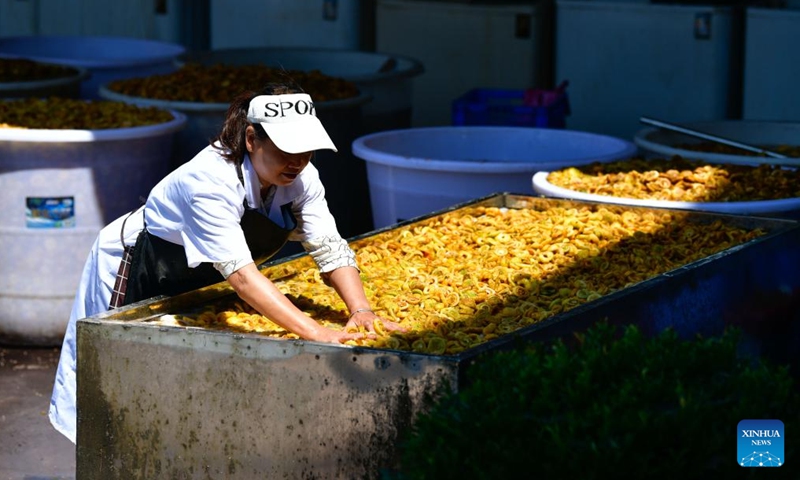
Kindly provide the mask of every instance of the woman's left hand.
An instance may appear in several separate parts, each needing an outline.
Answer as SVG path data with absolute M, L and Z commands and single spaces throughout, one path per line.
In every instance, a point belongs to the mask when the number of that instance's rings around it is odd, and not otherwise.
M 358 310 L 351 315 L 346 325 L 346 330 L 352 329 L 361 330 L 362 327 L 368 332 L 380 335 L 384 335 L 394 331 L 405 332 L 408 330 L 398 323 L 386 320 L 376 314 L 371 310 L 364 310 Z

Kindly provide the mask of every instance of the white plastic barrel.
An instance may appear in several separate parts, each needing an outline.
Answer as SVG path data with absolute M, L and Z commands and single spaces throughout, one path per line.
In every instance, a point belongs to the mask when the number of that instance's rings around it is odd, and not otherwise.
M 28 58 L 34 60 L 81 67 L 89 70 L 91 76 L 81 84 L 81 98 L 98 99 L 98 87 L 113 80 L 173 72 L 176 70 L 175 59 L 185 51 L 185 47 L 173 43 L 123 37 L 99 36 L 74 36 L 41 35 L 33 36 L 0 37 L 0 56 Z
M 4 253 L 0 266 L 0 343 L 35 345 L 60 345 L 85 261 L 96 236 L 104 225 L 141 204 L 141 200 L 168 171 L 174 134 L 186 125 L 185 115 L 173 111 L 174 120 L 166 123 L 150 126 L 102 130 L 0 129 L 0 249 Z
M 224 64 L 229 65 L 262 65 L 306 72 L 318 70 L 323 74 L 348 80 L 356 85 L 359 91 L 372 97 L 372 101 L 363 107 L 363 125 L 365 133 L 410 127 L 412 115 L 412 81 L 425 71 L 423 65 L 413 58 L 395 54 L 321 48 L 274 48 L 242 48 L 220 49 L 203 52 L 190 52 L 179 56 L 178 63 L 198 63 L 204 65 Z
M 193 158 L 197 153 L 208 145 L 212 137 L 218 133 L 224 120 L 227 109 L 229 105 L 225 103 L 209 103 L 178 101 L 155 99 L 127 95 L 110 90 L 107 85 L 101 85 L 99 89 L 99 95 L 102 99 L 127 103 L 143 107 L 152 107 L 177 111 L 186 116 L 187 124 L 177 135 L 177 141 L 172 153 L 171 167 L 175 168 Z
M 423 215 L 487 195 L 500 192 L 532 194 L 531 177 L 535 172 L 616 159 L 628 158 L 636 154 L 636 146 L 628 141 L 604 135 L 575 131 L 518 127 L 458 126 L 454 127 L 430 127 L 380 132 L 358 138 L 352 145 L 353 153 L 366 161 L 374 227 L 380 228 Z

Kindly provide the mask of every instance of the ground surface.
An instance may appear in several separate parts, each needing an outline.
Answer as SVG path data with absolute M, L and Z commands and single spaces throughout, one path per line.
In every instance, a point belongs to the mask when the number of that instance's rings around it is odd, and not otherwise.
M 31 348 L 0 346 L 0 480 L 71 480 L 75 478 L 75 446 L 51 426 L 47 414 L 59 353 L 58 348 Z

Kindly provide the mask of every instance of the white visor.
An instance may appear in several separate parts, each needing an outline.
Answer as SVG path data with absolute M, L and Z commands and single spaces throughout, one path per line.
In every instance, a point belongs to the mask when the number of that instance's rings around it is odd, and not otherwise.
M 316 116 L 314 105 L 309 94 L 300 93 L 298 94 L 268 95 L 258 96 L 251 100 L 247 117 L 250 122 L 261 124 L 272 141 L 279 149 L 287 153 L 303 153 L 323 149 L 338 151 L 320 121 Z

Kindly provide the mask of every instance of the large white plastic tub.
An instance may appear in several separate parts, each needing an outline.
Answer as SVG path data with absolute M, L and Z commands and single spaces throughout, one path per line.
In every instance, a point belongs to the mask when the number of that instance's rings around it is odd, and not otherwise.
M 730 214 L 757 215 L 794 218 L 800 211 L 800 198 L 754 201 L 726 202 L 694 202 L 672 201 L 641 199 L 618 197 L 585 193 L 564 188 L 550 183 L 547 179 L 550 171 L 541 171 L 533 175 L 532 182 L 535 193 L 550 197 L 626 205 L 648 207 L 691 210 Z
M 172 72 L 176 70 L 175 59 L 186 50 L 183 46 L 172 43 L 122 37 L 41 35 L 34 36 L 0 37 L 0 56 L 28 58 L 34 60 L 81 67 L 89 70 L 91 76 L 81 84 L 81 98 L 97 99 L 99 86 L 113 80 Z
M 762 148 L 780 145 L 800 145 L 800 123 L 727 120 L 719 121 L 691 122 L 682 125 L 691 129 Z M 671 131 L 651 127 L 647 127 L 640 130 L 634 137 L 634 141 L 643 151 L 665 157 L 670 157 L 676 155 L 686 158 L 706 161 L 712 163 L 726 163 L 750 165 L 754 165 L 754 157 L 745 155 L 736 155 L 708 152 L 703 152 L 682 148 L 681 145 L 703 143 L 708 141 Z
M 220 49 L 204 52 L 190 52 L 179 57 L 178 63 L 197 63 L 205 65 L 223 64 L 230 65 L 263 65 L 307 72 L 317 70 L 326 75 L 345 79 L 355 84 L 362 94 L 370 95 L 373 99 L 363 107 L 363 121 L 364 133 L 410 127 L 412 114 L 412 81 L 425 71 L 423 65 L 413 58 L 395 54 L 321 48 L 274 48 L 241 48 Z
M 96 236 L 105 224 L 142 204 L 140 198 L 148 195 L 150 190 L 168 171 L 174 133 L 184 127 L 186 117 L 173 111 L 174 119 L 167 123 L 152 126 L 103 130 L 66 130 L 0 129 L 0 248 L 4 254 L 0 266 L 0 342 L 33 345 L 60 345 L 85 261 Z M 47 199 L 60 210 L 61 215 L 47 216 L 31 207 L 35 199 Z
M 432 127 L 381 132 L 359 137 L 352 145 L 353 153 L 366 161 L 374 227 L 380 228 L 497 192 L 533 194 L 530 182 L 531 175 L 538 171 L 631 157 L 638 151 L 633 143 L 613 137 L 577 131 L 515 127 L 461 126 L 457 127 Z

